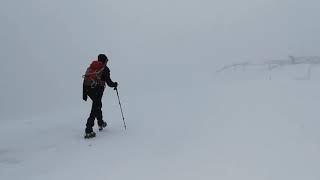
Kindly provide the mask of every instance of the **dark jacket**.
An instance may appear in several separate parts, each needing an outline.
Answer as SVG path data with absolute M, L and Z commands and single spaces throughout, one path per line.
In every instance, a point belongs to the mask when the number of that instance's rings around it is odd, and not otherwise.
M 116 87 L 117 85 L 117 83 L 113 82 L 110 77 L 110 70 L 106 65 L 105 68 L 102 74 L 101 79 L 101 80 L 106 82 L 106 84 L 110 87 Z

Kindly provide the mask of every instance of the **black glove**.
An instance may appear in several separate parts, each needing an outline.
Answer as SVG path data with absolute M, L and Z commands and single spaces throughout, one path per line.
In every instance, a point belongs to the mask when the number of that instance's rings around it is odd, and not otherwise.
M 87 91 L 87 87 L 83 86 L 83 94 L 82 99 L 85 101 L 87 101 L 88 96 Z
M 117 90 L 118 84 L 118 82 L 115 82 L 114 85 L 114 90 Z
M 83 95 L 82 99 L 85 101 L 87 101 L 88 95 L 85 93 L 83 93 Z

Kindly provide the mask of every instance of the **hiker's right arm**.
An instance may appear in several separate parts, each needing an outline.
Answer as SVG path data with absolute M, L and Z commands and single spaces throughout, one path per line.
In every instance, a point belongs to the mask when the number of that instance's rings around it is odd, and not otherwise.
M 106 67 L 104 73 L 103 71 L 102 79 L 106 82 L 109 87 L 114 87 L 115 89 L 118 85 L 118 84 L 117 82 L 113 82 L 110 77 L 110 71 L 108 67 Z

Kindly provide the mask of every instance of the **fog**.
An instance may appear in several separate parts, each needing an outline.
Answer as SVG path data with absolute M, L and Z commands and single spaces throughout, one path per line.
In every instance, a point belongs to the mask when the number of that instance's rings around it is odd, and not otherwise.
M 131 0 L 54 1 L 32 0 L 27 1 L 1 0 L 0 5 L 0 79 L 1 83 L 0 94 L 0 179 L 142 179 L 243 179 L 247 180 L 268 179 L 303 179 L 318 180 L 320 176 L 318 168 L 320 160 L 319 151 L 320 128 L 318 108 L 320 100 L 318 80 L 320 76 L 319 59 L 319 49 L 320 45 L 319 2 L 314 0 L 301 1 L 293 0 L 227 0 L 223 1 L 207 0 L 190 1 L 186 0 Z M 113 81 L 117 81 L 127 127 L 124 131 L 117 96 L 111 88 L 106 89 L 103 99 L 103 115 L 109 126 L 101 132 L 94 126 L 97 136 L 93 139 L 83 139 L 85 124 L 91 108 L 91 101 L 82 101 L 82 76 L 91 62 L 99 53 L 104 53 L 111 59 L 108 63 Z M 316 56 L 312 65 L 302 57 Z
M 31 0 L 27 1 L 4 0 L 0 1 L 0 21 L 1 25 L 0 38 L 0 57 L 1 61 L 0 72 L 1 88 L 0 121 L 13 120 L 35 116 L 40 113 L 50 111 L 59 112 L 59 108 L 75 107 L 81 103 L 81 97 L 82 75 L 90 62 L 100 53 L 105 53 L 110 59 L 109 63 L 112 79 L 119 82 L 119 89 L 127 96 L 134 96 L 136 92 L 143 91 L 150 92 L 161 87 L 180 86 L 201 86 L 201 84 L 190 84 L 188 79 L 207 78 L 209 83 L 214 83 L 211 77 L 214 71 L 229 63 L 248 60 L 255 61 L 286 57 L 290 55 L 319 55 L 318 50 L 320 46 L 320 37 L 316 35 L 320 30 L 320 24 L 316 22 L 320 14 L 318 10 L 320 3 L 314 0 L 303 1 L 291 0 L 244 0 L 240 1 L 232 0 L 221 1 L 213 0 L 184 1 L 180 0 L 166 0 L 158 1 L 148 0 L 71 1 L 51 1 Z

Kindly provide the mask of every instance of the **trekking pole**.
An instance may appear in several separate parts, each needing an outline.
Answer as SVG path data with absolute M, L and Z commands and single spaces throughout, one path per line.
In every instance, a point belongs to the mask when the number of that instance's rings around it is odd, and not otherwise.
M 124 117 L 122 108 L 119 95 L 118 90 L 117 88 L 114 88 L 116 91 L 119 103 L 121 112 L 124 125 L 125 130 L 126 130 L 126 126 L 125 119 Z

